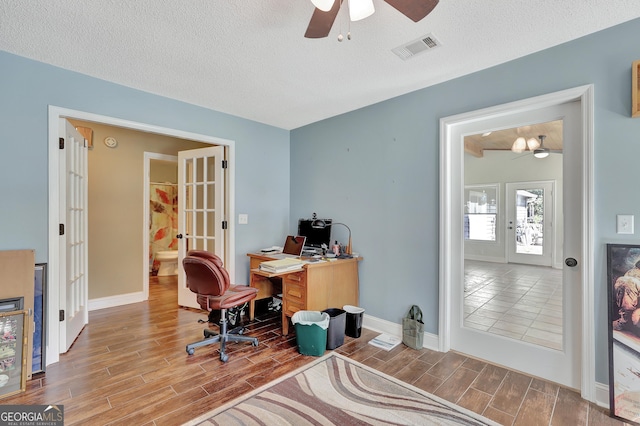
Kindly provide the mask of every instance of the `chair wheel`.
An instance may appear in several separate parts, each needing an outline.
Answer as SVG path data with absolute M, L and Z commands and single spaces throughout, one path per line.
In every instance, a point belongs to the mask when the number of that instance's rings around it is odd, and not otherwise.
M 256 347 L 258 346 L 258 342 L 259 341 L 255 340 L 252 342 L 252 346 Z
M 245 330 L 244 329 L 240 329 L 238 332 L 239 335 L 245 334 L 244 333 Z
M 226 363 L 227 362 L 229 357 L 228 356 L 228 355 L 223 353 L 223 354 L 220 355 L 220 359 L 221 361 Z
M 188 355 L 193 355 L 195 353 L 195 349 L 191 348 L 187 348 L 186 351 Z

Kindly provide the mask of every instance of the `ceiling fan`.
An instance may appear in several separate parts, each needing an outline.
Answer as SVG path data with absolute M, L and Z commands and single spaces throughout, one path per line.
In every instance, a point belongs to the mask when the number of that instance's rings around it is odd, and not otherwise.
M 340 9 L 341 5 L 344 0 L 311 0 L 316 8 L 313 13 L 308 27 L 305 34 L 305 38 L 323 38 L 328 36 Z M 416 23 L 428 15 L 438 4 L 439 0 L 384 0 L 389 4 Z M 374 8 L 372 0 L 349 0 L 350 21 L 356 21 L 367 17 L 374 13 Z
M 531 137 L 528 141 L 522 137 L 518 137 L 514 142 L 511 149 L 513 152 L 520 153 L 524 152 L 527 148 L 533 152 L 534 157 L 539 158 L 545 158 L 551 154 L 549 153 L 562 153 L 562 150 L 551 150 L 548 148 L 544 147 L 544 140 L 546 137 L 546 135 L 538 135 L 539 142 L 535 139 Z

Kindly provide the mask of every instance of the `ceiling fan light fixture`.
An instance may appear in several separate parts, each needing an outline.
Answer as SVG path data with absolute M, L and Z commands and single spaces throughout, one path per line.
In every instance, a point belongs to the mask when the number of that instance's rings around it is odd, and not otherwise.
M 311 1 L 316 8 L 320 10 L 325 12 L 329 11 L 333 7 L 335 0 L 311 0 Z
M 539 158 L 546 158 L 550 154 L 548 149 L 546 148 L 539 148 L 535 150 L 534 151 L 534 157 Z
M 544 135 L 539 135 L 538 137 L 540 141 L 539 148 L 535 149 L 534 152 L 534 157 L 538 158 L 540 159 L 545 158 L 550 155 L 550 151 L 549 149 L 544 147 L 543 145 L 544 143 L 544 139 L 547 137 Z
M 349 12 L 351 21 L 356 21 L 361 20 L 370 16 L 376 11 L 373 4 L 373 0 L 349 0 Z
M 530 151 L 534 151 L 540 147 L 540 143 L 537 139 L 533 138 L 531 138 L 527 140 L 527 146 Z
M 527 145 L 526 141 L 524 137 L 518 137 L 514 142 L 512 146 L 511 150 L 516 153 L 520 153 L 524 152 L 527 146 Z

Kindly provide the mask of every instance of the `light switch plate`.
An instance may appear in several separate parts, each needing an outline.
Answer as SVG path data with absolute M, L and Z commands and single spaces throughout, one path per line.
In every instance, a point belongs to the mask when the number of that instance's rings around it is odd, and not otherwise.
M 634 234 L 634 215 L 617 215 L 617 234 Z
M 248 224 L 248 214 L 239 214 L 238 217 L 238 223 L 241 224 Z

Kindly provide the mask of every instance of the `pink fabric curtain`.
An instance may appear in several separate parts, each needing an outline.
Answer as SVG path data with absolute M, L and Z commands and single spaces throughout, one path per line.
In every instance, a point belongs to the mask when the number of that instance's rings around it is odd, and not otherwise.
M 168 184 L 151 184 L 150 191 L 150 251 L 150 257 L 151 271 L 156 272 L 159 265 L 155 260 L 157 251 L 177 250 L 178 245 L 176 237 L 177 233 L 177 210 L 178 206 L 177 201 L 177 186 Z

